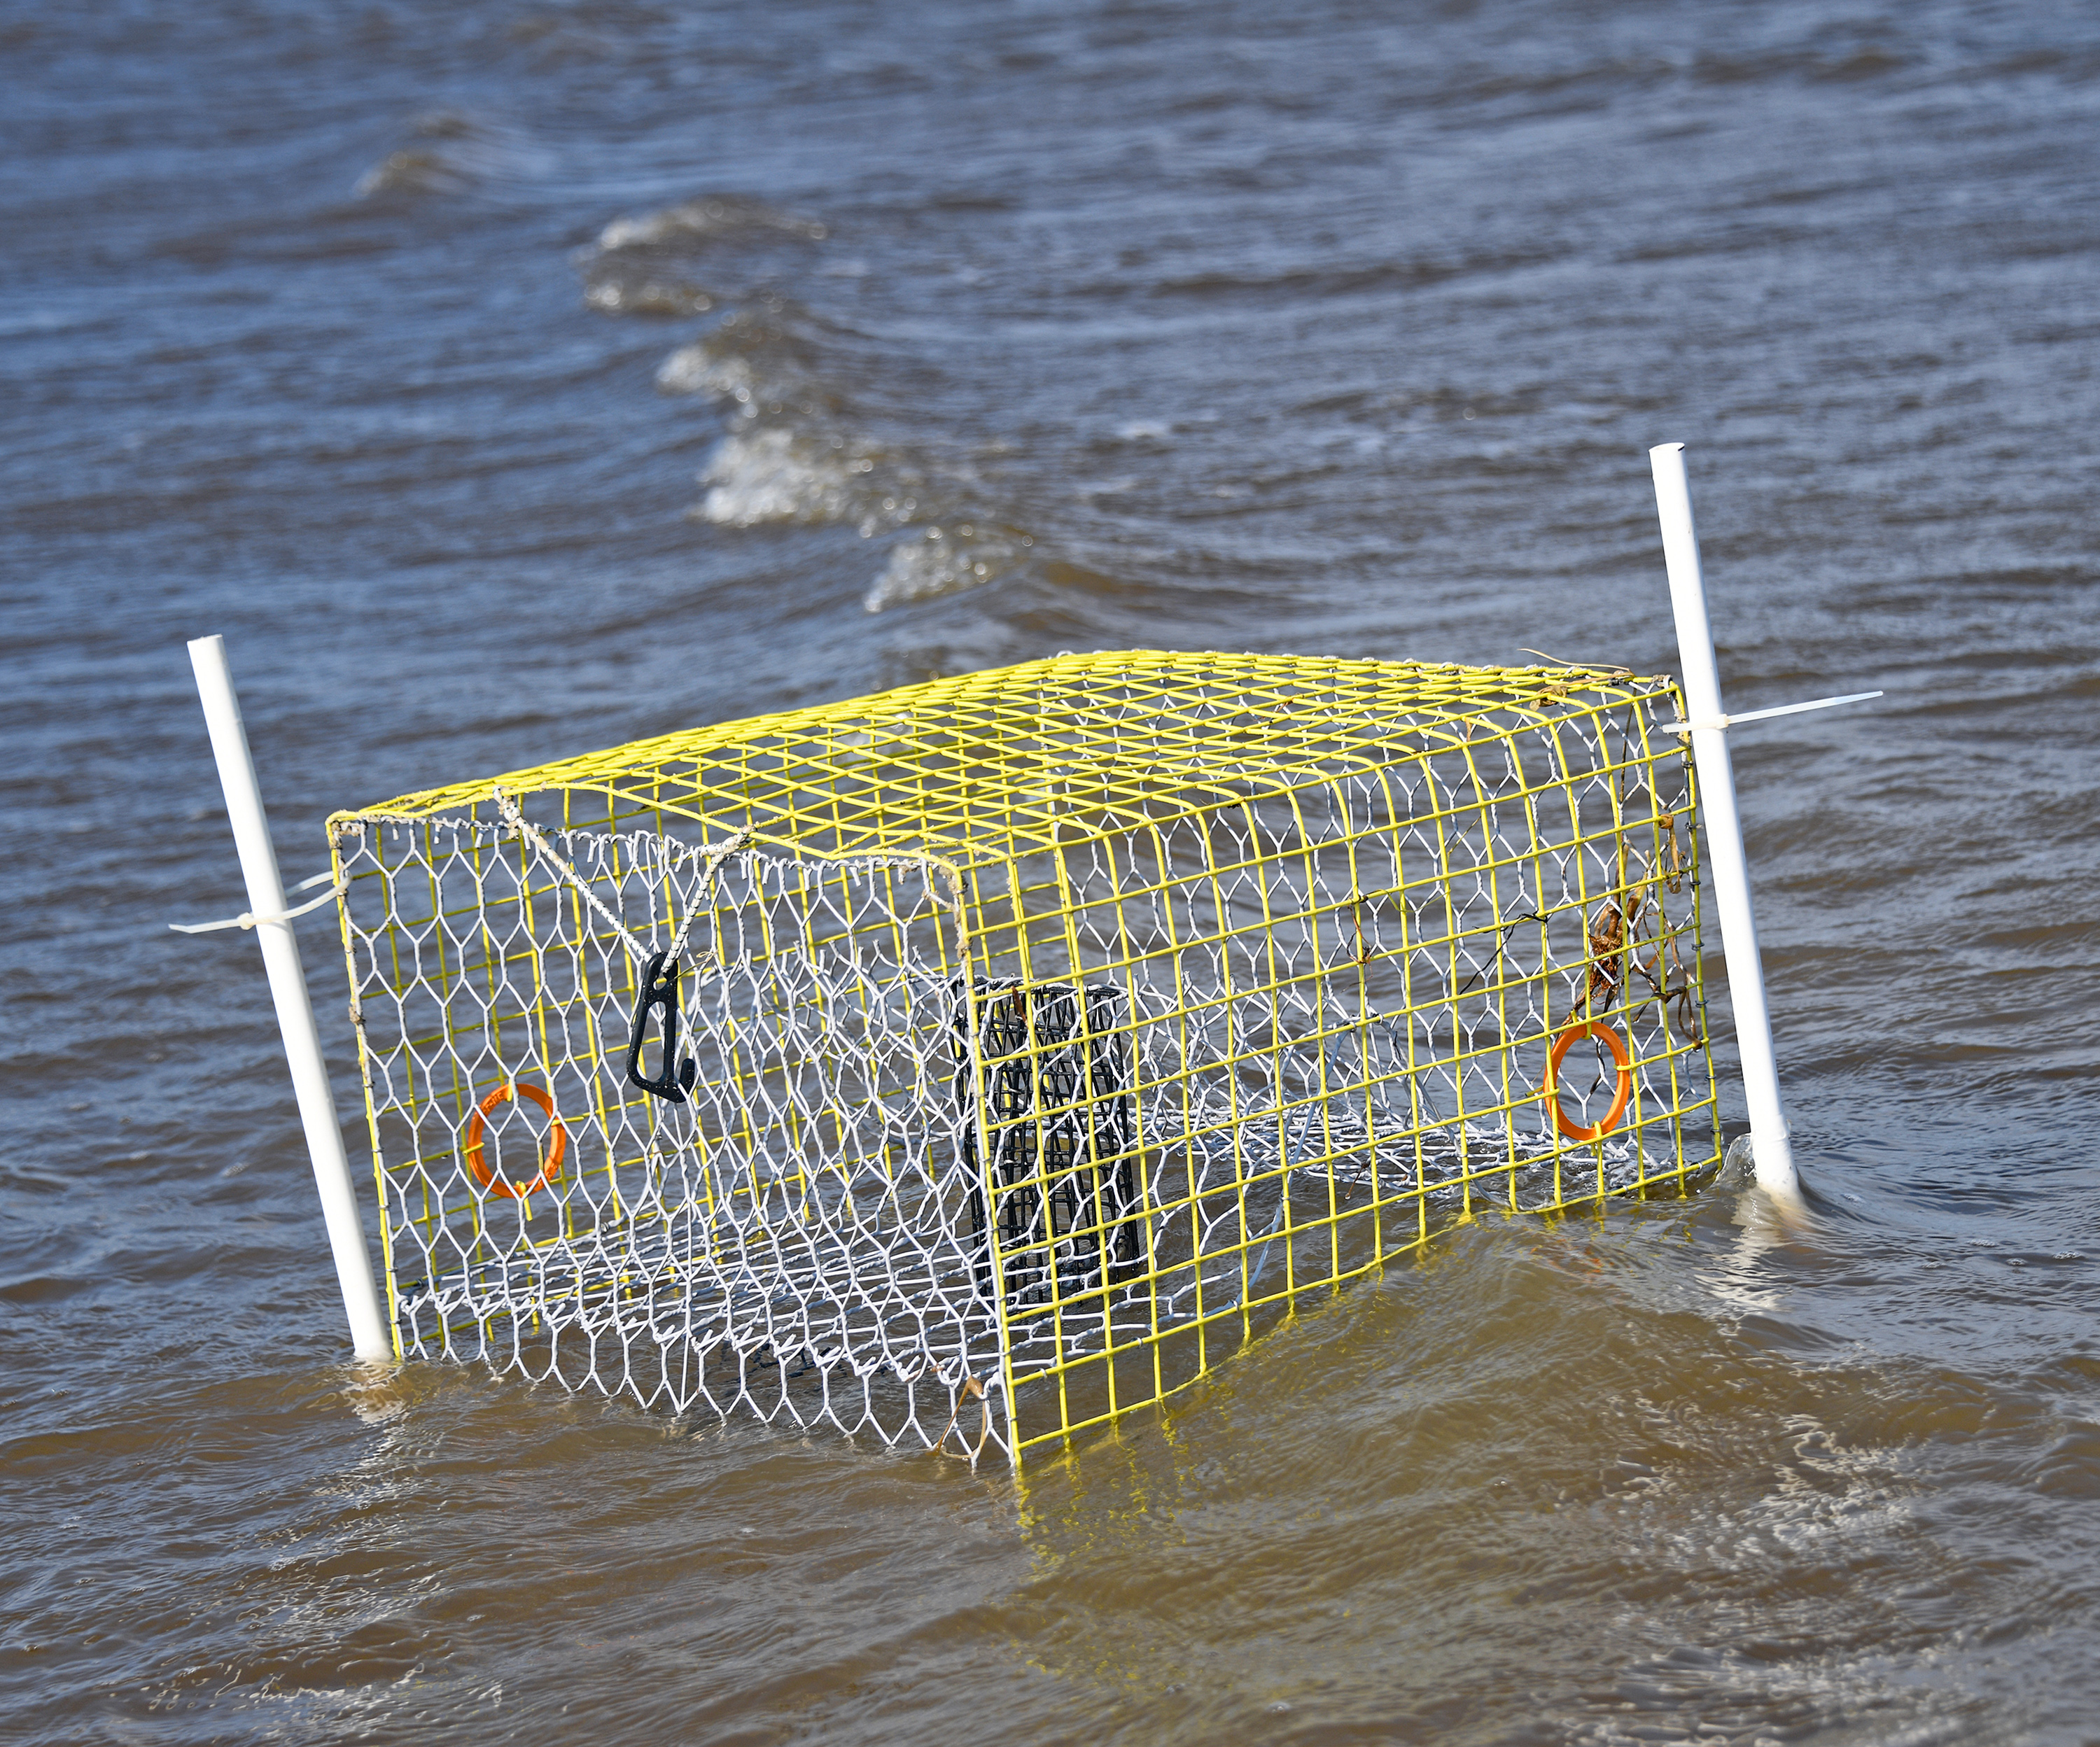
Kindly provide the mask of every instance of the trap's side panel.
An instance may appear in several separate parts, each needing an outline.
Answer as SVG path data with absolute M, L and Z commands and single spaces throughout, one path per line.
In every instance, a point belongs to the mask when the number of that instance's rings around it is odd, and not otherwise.
M 1328 1289 L 1485 1210 L 1539 1211 L 1684 1183 L 1717 1162 L 1718 1140 L 1700 983 L 1692 799 L 1682 747 L 1655 723 L 1675 698 L 1665 692 L 1540 724 L 1480 717 L 1463 738 L 1396 743 L 1390 761 L 1260 784 L 1136 827 L 1093 828 L 1079 782 L 1057 846 L 972 873 L 969 915 L 980 1011 L 977 1132 L 1004 1137 L 986 1172 L 1020 1449 L 1066 1436 L 1189 1383 L 1309 1291 Z

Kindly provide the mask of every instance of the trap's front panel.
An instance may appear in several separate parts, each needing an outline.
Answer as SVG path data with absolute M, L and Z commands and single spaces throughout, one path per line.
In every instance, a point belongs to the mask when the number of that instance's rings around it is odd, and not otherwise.
M 952 1053 L 960 952 L 936 867 L 904 860 L 843 864 L 748 850 L 723 857 L 646 833 L 562 832 L 536 847 L 500 823 L 342 821 L 337 832 L 394 1325 L 404 1355 L 477 1358 L 533 1379 L 600 1388 L 680 1413 L 697 1407 L 973 1452 L 1003 1435 L 998 1317 L 987 1290 L 982 1203 L 959 1170 L 967 1118 L 954 1097 Z M 679 986 L 676 1057 L 691 1070 L 676 1100 L 642 1092 L 625 1074 L 642 984 L 634 946 L 666 947 L 683 924 L 692 951 Z
M 1326 1289 L 1483 1210 L 1539 1211 L 1684 1182 L 1717 1162 L 1718 1138 L 1703 1019 L 1688 761 L 1654 721 L 1665 693 L 1612 708 L 1501 729 L 1292 786 L 1268 785 L 1134 829 L 1091 830 L 1076 803 L 1067 843 L 973 874 L 968 915 L 980 1001 L 1012 1010 L 1005 1028 L 980 1020 L 980 1131 L 1004 1136 L 1003 1161 L 988 1171 L 1018 1445 L 1022 1451 L 1165 1395 L 1199 1376 L 1309 1290 Z M 1034 1095 L 1040 1144 L 1017 1140 L 1016 1092 Z M 1083 1059 L 1114 1064 L 1105 1084 L 1072 1066 Z

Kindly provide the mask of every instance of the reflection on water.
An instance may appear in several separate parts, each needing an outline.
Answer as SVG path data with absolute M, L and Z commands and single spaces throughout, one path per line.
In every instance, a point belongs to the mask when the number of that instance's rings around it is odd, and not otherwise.
M 0 1413 L 11 1553 L 0 1572 L 0 1708 L 10 1740 L 611 1740 L 2083 1742 L 2100 1562 L 2092 878 L 2100 650 L 2090 499 L 2097 32 L 2084 15 L 1969 4 L 1576 11 L 1526 0 L 1385 15 L 1358 9 L 664 9 L 477 0 L 452 11 L 21 8 L 6 23 L 7 294 L 0 302 L 7 742 Z M 444 1365 L 354 1370 L 252 943 L 165 931 L 240 902 L 182 641 L 227 633 L 289 876 L 319 867 L 329 810 L 666 730 L 1070 649 L 1211 646 L 1507 663 L 1528 646 L 1652 673 L 1673 660 L 1644 449 L 1688 443 L 1727 686 L 1741 708 L 1881 686 L 1880 703 L 1737 737 L 1776 1026 L 1811 1213 L 1798 1229 L 1732 1189 L 1553 1222 L 1487 1218 L 1278 1327 L 1199 1388 L 1013 1483 L 960 1461 L 651 1414 Z M 320 920 L 305 944 L 343 1110 L 358 1109 L 337 946 Z

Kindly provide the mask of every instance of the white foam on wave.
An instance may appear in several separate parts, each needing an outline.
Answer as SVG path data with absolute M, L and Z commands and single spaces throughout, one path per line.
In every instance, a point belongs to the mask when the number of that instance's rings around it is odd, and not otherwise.
M 731 196 L 709 196 L 638 216 L 621 217 L 608 223 L 601 232 L 597 244 L 601 252 L 688 245 L 733 235 L 768 232 L 820 241 L 829 234 L 824 223 L 773 210 L 757 202 Z
M 680 394 L 706 394 L 721 399 L 734 399 L 748 405 L 757 388 L 757 377 L 748 358 L 735 354 L 719 355 L 704 341 L 678 347 L 664 359 L 655 373 L 655 385 L 661 392 Z
M 704 395 L 721 403 L 735 403 L 745 421 L 756 417 L 762 410 L 796 421 L 810 441 L 840 441 L 816 436 L 810 427 L 823 423 L 823 410 L 835 398 L 800 364 L 792 346 L 782 346 L 761 332 L 756 336 L 732 314 L 713 333 L 673 351 L 660 364 L 654 380 L 661 393 Z
M 709 489 L 694 515 L 718 526 L 741 528 L 778 523 L 814 524 L 857 519 L 865 510 L 868 493 L 864 478 L 875 468 L 874 457 L 839 439 L 828 442 L 810 439 L 786 429 L 773 427 L 734 433 L 721 441 L 699 478 Z
M 1035 558 L 1034 538 L 1007 523 L 984 521 L 971 514 L 977 470 L 953 459 L 945 465 L 849 433 L 833 420 L 841 409 L 802 371 L 791 341 L 777 330 L 730 315 L 714 332 L 671 351 L 655 371 L 655 386 L 664 393 L 702 395 L 735 408 L 729 432 L 718 442 L 698 478 L 705 495 L 689 513 L 693 518 L 726 528 L 848 523 L 866 539 L 896 529 L 914 530 L 892 549 L 862 600 L 869 612 L 980 587 Z
M 874 614 L 891 607 L 942 596 L 984 585 L 1028 561 L 1035 545 L 1031 536 L 966 523 L 949 527 L 934 526 L 892 548 L 885 567 L 864 598 L 865 611 Z

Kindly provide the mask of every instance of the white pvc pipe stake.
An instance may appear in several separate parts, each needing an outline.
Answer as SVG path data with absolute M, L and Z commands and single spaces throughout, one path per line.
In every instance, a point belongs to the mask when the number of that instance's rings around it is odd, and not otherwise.
M 1681 443 L 1654 447 L 1650 454 L 1682 665 L 1688 733 L 1698 780 L 1751 1132 L 1754 1167 L 1758 1185 L 1782 1203 L 1798 1204 L 1799 1186 L 1780 1096 L 1730 755 Z
M 214 635 L 188 644 L 247 889 L 249 907 L 268 976 L 356 1355 L 361 1360 L 390 1360 L 394 1347 L 377 1293 L 324 1061 L 242 718 L 227 663 L 223 638 Z

